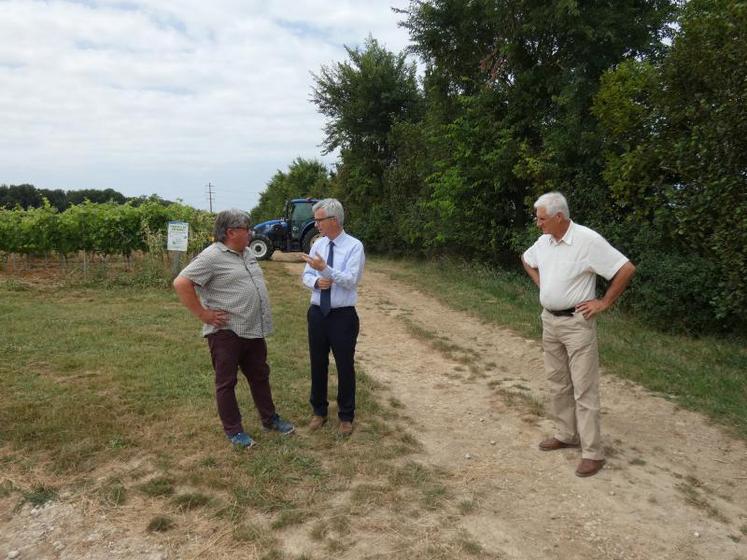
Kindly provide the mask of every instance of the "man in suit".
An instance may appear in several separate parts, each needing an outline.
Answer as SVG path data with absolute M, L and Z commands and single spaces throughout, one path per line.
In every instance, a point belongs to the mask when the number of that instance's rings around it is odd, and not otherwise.
M 303 255 L 306 264 L 302 277 L 303 284 L 311 290 L 311 304 L 307 313 L 311 374 L 310 403 L 314 412 L 308 428 L 313 431 L 323 426 L 327 420 L 328 404 L 327 400 L 329 352 L 333 352 L 338 374 L 338 388 L 337 397 L 339 425 L 338 434 L 345 436 L 352 434 L 355 412 L 355 394 L 356 386 L 354 362 L 355 348 L 359 331 L 359 320 L 355 308 L 357 300 L 357 286 L 361 279 L 365 262 L 365 256 L 362 242 L 343 231 L 344 209 L 337 199 L 323 199 L 312 206 L 316 227 L 323 236 L 314 243 L 307 255 Z

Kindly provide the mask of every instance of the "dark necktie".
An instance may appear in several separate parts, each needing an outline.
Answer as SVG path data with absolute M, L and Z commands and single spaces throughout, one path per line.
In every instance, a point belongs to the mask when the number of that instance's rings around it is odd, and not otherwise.
M 320 308 L 323 315 L 327 316 L 331 310 L 331 287 L 321 291 L 320 298 Z M 334 243 L 330 241 L 329 246 L 329 251 L 326 263 L 327 263 L 327 266 L 332 267 L 334 263 Z

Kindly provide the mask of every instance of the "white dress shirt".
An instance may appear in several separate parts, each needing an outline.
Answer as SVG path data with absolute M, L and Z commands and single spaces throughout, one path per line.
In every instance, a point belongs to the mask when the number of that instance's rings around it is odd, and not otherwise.
M 315 287 L 318 278 L 331 278 L 333 282 L 331 289 L 331 308 L 354 306 L 357 302 L 357 286 L 362 276 L 365 262 L 365 256 L 362 243 L 357 239 L 347 234 L 343 231 L 333 240 L 334 246 L 334 252 L 333 267 L 328 266 L 319 272 L 306 263 L 302 276 L 303 284 L 311 289 L 311 305 L 319 305 L 321 290 Z M 330 239 L 326 236 L 317 240 L 312 246 L 309 253 L 313 258 L 317 253 L 326 261 L 328 259 Z

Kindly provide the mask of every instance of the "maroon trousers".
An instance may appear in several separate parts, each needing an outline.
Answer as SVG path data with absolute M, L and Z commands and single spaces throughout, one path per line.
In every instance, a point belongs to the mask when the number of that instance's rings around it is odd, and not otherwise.
M 243 431 L 240 412 L 235 393 L 235 387 L 237 383 L 237 374 L 239 366 L 248 382 L 253 400 L 263 425 L 269 426 L 275 411 L 269 380 L 270 369 L 267 363 L 267 349 L 265 339 L 248 339 L 240 337 L 230 330 L 221 330 L 207 336 L 215 375 L 215 385 L 217 408 L 225 432 L 229 437 Z

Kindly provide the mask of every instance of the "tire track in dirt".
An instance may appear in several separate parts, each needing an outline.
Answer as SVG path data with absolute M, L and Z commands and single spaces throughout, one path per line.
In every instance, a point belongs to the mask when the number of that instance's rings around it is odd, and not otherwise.
M 686 411 L 632 383 L 610 376 L 602 376 L 603 442 L 608 454 L 608 464 L 597 476 L 583 480 L 573 474 L 580 457 L 578 450 L 539 452 L 536 444 L 553 430 L 551 421 L 538 409 L 547 399 L 540 344 L 452 309 L 388 276 L 382 265 L 368 263 L 357 308 L 362 321 L 357 360 L 365 372 L 384 386 L 386 395 L 403 403 L 402 411 L 411 418 L 410 430 L 424 446 L 424 463 L 446 470 L 453 495 L 476 502 L 477 506 L 461 520 L 464 529 L 487 551 L 499 557 L 522 559 L 576 558 L 581 559 L 731 559 L 747 553 L 747 537 L 741 533 L 747 525 L 747 447 L 696 413 Z M 288 265 L 290 273 L 300 274 L 300 265 Z

